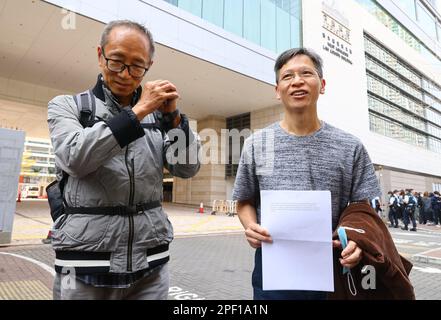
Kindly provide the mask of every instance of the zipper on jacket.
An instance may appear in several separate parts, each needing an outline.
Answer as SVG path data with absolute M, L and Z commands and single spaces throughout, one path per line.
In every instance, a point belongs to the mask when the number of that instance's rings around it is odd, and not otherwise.
M 131 192 L 129 201 L 131 206 L 135 205 L 134 204 L 134 200 L 135 186 L 135 179 L 134 175 L 135 169 L 134 159 L 131 159 L 131 179 L 130 181 L 131 185 L 130 190 L 131 188 Z
M 128 241 L 127 264 L 127 271 L 130 272 L 132 271 L 132 251 L 133 247 L 134 229 L 134 219 L 132 214 L 128 214 L 129 224 L 129 236 Z M 134 177 L 134 159 L 131 160 L 131 164 L 132 170 L 130 170 L 127 157 L 128 155 L 128 145 L 127 147 L 125 157 L 125 161 L 130 181 L 130 189 L 129 202 L 129 206 L 133 206 L 134 198 L 134 190 L 135 186 Z

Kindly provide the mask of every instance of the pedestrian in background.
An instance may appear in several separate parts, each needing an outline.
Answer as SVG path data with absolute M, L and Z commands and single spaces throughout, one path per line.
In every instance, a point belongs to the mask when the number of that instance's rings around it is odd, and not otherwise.
M 390 192 L 389 205 L 389 213 L 388 215 L 390 223 L 389 227 L 393 228 L 391 227 L 397 228 L 399 227 L 398 216 L 400 210 L 400 206 L 399 191 L 397 190 L 392 191 L 394 192 Z
M 417 231 L 416 225 L 415 212 L 417 205 L 417 200 L 413 193 L 412 194 L 413 189 L 407 189 L 407 192 L 404 197 L 403 201 L 405 208 L 404 207 L 403 220 L 404 226 L 401 230 L 409 230 L 408 226 L 411 220 L 412 223 L 412 227 L 409 231 Z
M 438 227 L 438 223 L 441 227 L 441 199 L 439 191 L 434 191 L 432 199 L 432 203 L 433 219 L 433 224 Z
M 371 205 L 372 207 L 381 218 L 382 214 L 383 211 L 381 207 L 382 205 L 380 198 L 380 197 L 377 196 L 371 200 Z
M 431 198 L 430 199 L 429 194 L 426 190 L 426 192 L 424 192 L 422 199 L 422 206 L 420 212 L 420 213 L 422 216 L 422 223 L 426 225 L 433 221 L 432 211 L 432 207 Z
M 404 190 L 403 189 L 399 191 L 399 193 L 398 197 L 400 206 L 399 205 L 398 216 L 397 214 L 398 219 L 402 221 L 403 223 L 404 212 L 405 206 L 404 202 L 405 194 L 406 194 Z
M 422 197 L 423 199 L 423 194 L 419 192 L 415 191 L 414 194 L 415 197 L 417 201 L 416 211 L 415 215 L 417 220 L 419 224 L 423 224 L 424 219 L 423 218 L 422 208 L 423 206 Z

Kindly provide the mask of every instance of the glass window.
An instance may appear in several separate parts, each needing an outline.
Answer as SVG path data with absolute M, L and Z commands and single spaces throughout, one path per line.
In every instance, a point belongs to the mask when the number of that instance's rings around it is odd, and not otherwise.
M 441 59 L 432 52 L 421 42 L 417 38 L 401 25 L 381 7 L 373 0 L 355 0 L 363 6 L 381 22 L 388 28 L 398 35 L 405 43 L 423 55 L 428 61 L 430 63 L 437 67 L 441 67 Z M 423 29 L 427 28 L 426 33 L 436 40 L 436 28 L 434 19 L 426 9 L 418 2 L 417 9 L 418 19 L 421 20 L 420 24 Z
M 433 125 L 429 124 L 428 127 L 428 131 L 431 135 L 436 136 L 436 137 L 441 139 L 441 128 L 437 127 Z
M 368 105 L 370 112 L 370 125 L 371 131 L 420 147 L 441 153 L 441 113 L 436 112 L 436 107 L 441 101 L 435 98 L 434 92 L 441 92 L 440 88 L 433 82 L 419 75 L 416 70 L 406 64 L 392 52 L 380 45 L 373 39 L 365 35 L 366 58 L 368 97 Z M 414 98 L 408 96 L 413 94 Z M 423 94 L 424 90 L 428 92 Z M 404 76 L 407 80 L 400 76 Z
M 300 19 L 296 17 L 291 15 L 290 19 L 291 21 L 291 47 L 293 48 L 297 48 L 302 46 L 302 31 L 301 33 L 302 28 L 301 21 Z
M 290 16 L 288 12 L 278 7 L 277 7 L 276 11 L 277 29 L 276 31 L 277 35 L 277 53 L 281 53 L 291 47 L 290 34 Z
M 408 15 L 410 17 L 413 19 L 416 19 L 416 13 L 415 4 L 415 0 L 400 0 L 401 7 Z
M 290 3 L 290 23 L 291 31 L 290 29 L 291 37 L 291 48 L 295 48 L 303 46 L 302 45 L 302 24 L 301 26 L 302 13 L 301 0 L 291 0 Z
M 362 5 L 371 13 L 374 14 L 377 7 L 375 3 L 371 0 L 357 0 L 357 2 L 358 2 Z
M 223 27 L 223 11 L 224 7 L 223 5 L 223 1 L 217 0 L 203 0 L 202 11 L 202 18 L 208 21 L 213 23 L 218 26 Z
M 435 97 L 441 100 L 441 88 L 436 85 L 432 82 L 428 80 L 424 79 L 423 80 L 423 87 L 424 89 Z
M 289 12 L 290 8 L 290 1 L 288 0 L 271 0 L 271 1 L 276 3 L 276 6 L 287 12 Z
M 437 139 L 431 138 L 429 138 L 429 149 L 432 151 L 436 152 L 441 153 L 441 141 Z
M 438 34 L 438 41 L 441 42 L 441 23 L 437 23 L 436 25 L 436 29 Z
M 165 1 L 172 4 L 176 6 L 178 6 L 178 0 L 163 0 Z
M 276 8 L 275 3 L 268 0 L 261 0 L 261 12 L 265 14 L 261 14 L 261 46 L 266 48 L 275 52 L 277 51 L 276 44 Z
M 426 8 L 424 8 L 422 4 L 418 2 L 417 7 L 417 12 L 418 20 L 419 24 L 422 28 L 428 35 L 434 39 L 438 38 L 437 37 L 436 32 L 436 26 L 434 17 L 428 12 Z
M 280 53 L 290 48 L 302 46 L 301 31 L 301 19 L 302 15 L 301 8 L 301 0 L 163 0 L 214 24 L 226 30 L 272 51 L 276 53 Z
M 367 69 L 371 71 L 379 76 L 384 79 L 412 95 L 422 101 L 422 92 L 418 90 L 412 85 L 410 85 L 395 74 L 389 70 L 378 64 L 369 58 L 367 58 L 366 63 Z M 397 68 L 396 71 L 400 71 L 401 75 L 403 75 L 402 73 L 407 71 L 407 69 L 403 69 Z M 389 65 L 390 68 L 394 66 Z M 397 62 L 397 66 L 399 66 L 398 64 Z
M 441 191 L 441 184 L 437 183 L 433 183 L 432 186 L 432 190 L 435 191 Z M 441 148 L 440 149 L 441 151 Z
M 260 20 L 260 1 L 254 0 L 244 0 L 244 38 L 260 45 L 260 27 L 261 29 Z
M 372 110 L 387 116 L 392 119 L 402 123 L 406 124 L 422 131 L 426 131 L 425 122 L 416 117 L 411 115 L 400 109 L 377 99 L 369 95 L 368 100 L 369 108 Z
M 187 11 L 197 16 L 201 17 L 202 13 L 202 0 L 179 0 L 178 3 L 178 7 L 182 8 L 182 9 Z
M 439 126 L 441 126 L 441 114 L 440 114 L 429 109 L 426 109 L 426 118 L 430 121 L 438 125 Z
M 302 0 L 289 0 L 289 8 L 290 14 L 300 19 L 302 17 L 301 6 Z
M 224 0 L 224 27 L 226 30 L 236 34 L 243 37 L 243 0 Z
M 430 96 L 431 95 L 425 94 L 424 97 L 424 102 L 429 106 L 441 112 L 441 102 L 438 101 Z

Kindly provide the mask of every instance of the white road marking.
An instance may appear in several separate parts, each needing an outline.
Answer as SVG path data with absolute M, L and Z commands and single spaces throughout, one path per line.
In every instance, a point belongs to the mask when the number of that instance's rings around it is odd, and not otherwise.
M 423 267 L 418 267 L 414 266 L 413 269 L 424 273 L 441 274 L 441 270 L 436 268 L 429 267 L 421 268 Z
M 204 300 L 207 298 L 201 297 L 198 294 L 192 293 L 183 289 L 179 287 L 174 286 L 169 288 L 169 296 L 173 298 L 175 300 Z
M 413 232 L 406 233 L 400 232 L 396 232 L 398 233 L 392 233 L 392 236 L 397 235 L 403 236 L 420 237 L 436 238 L 440 238 L 440 234 L 423 234 L 416 232 L 417 233 Z
M 28 261 L 37 265 L 43 269 L 48 272 L 53 276 L 55 277 L 55 270 L 47 265 L 37 260 L 24 256 L 16 254 L 10 253 L 0 252 L 0 254 L 7 255 L 23 259 L 24 260 Z
M 440 248 L 436 248 L 432 249 L 425 251 L 419 254 L 421 255 L 425 255 L 434 251 L 438 251 L 439 249 Z
M 408 244 L 413 242 L 413 240 L 399 239 L 393 239 L 394 243 L 397 244 Z
M 410 240 L 412 239 L 407 239 L 395 238 L 393 240 L 396 245 L 410 244 L 414 246 L 423 247 L 441 247 L 441 242 L 428 241 L 414 240 L 416 239 Z

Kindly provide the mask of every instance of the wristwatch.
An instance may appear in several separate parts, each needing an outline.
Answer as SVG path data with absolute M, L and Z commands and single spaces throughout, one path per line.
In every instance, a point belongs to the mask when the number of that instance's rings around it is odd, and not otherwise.
M 162 116 L 162 120 L 167 123 L 171 123 L 176 117 L 180 115 L 180 113 L 179 109 L 175 109 L 173 112 L 163 113 Z

